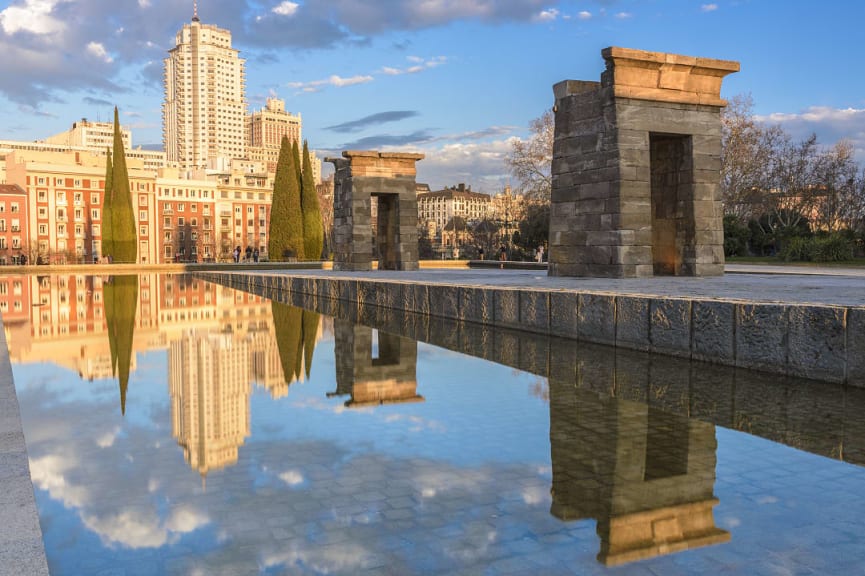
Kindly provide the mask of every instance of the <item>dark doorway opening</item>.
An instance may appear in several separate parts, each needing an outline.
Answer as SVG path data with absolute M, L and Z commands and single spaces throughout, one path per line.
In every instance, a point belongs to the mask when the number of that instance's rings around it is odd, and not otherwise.
M 688 269 L 695 263 L 695 243 L 693 201 L 694 196 L 693 151 L 691 136 L 651 133 L 650 138 L 652 241 L 653 271 L 655 275 L 688 275 L 694 273 Z

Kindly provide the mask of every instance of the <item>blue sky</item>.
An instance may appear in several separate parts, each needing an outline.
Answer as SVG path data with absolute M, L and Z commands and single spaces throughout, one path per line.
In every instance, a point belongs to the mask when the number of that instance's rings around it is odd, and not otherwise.
M 854 142 L 860 159 L 865 159 L 865 94 L 861 69 L 862 44 L 858 40 L 865 15 L 865 3 L 842 1 L 807 1 L 566 0 L 200 0 L 200 20 L 228 28 L 247 63 L 247 97 L 251 108 L 260 108 L 269 94 L 285 98 L 287 109 L 304 115 L 304 134 L 312 147 L 331 155 L 347 148 L 387 148 L 425 152 L 418 178 L 436 187 L 465 182 L 485 192 L 497 192 L 509 179 L 502 159 L 514 137 L 526 137 L 528 123 L 552 105 L 552 84 L 565 79 L 598 80 L 603 67 L 600 50 L 611 45 L 741 61 L 741 71 L 724 79 L 723 96 L 751 93 L 760 118 L 781 124 L 797 138 L 815 132 L 826 146 L 844 137 Z M 192 1 L 144 0 L 17 0 L 0 4 L 0 139 L 35 140 L 66 129 L 79 118 L 108 120 L 116 103 L 137 144 L 161 144 L 162 61 L 178 29 L 192 17 Z

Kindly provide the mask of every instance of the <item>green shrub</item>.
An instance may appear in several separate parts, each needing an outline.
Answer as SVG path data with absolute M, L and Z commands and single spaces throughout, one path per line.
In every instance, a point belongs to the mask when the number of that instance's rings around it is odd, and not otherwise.
M 751 236 L 751 232 L 749 228 L 741 223 L 738 217 L 734 215 L 725 215 L 723 219 L 724 239 L 724 252 L 726 257 L 735 256 L 743 256 L 747 254 L 747 246 Z

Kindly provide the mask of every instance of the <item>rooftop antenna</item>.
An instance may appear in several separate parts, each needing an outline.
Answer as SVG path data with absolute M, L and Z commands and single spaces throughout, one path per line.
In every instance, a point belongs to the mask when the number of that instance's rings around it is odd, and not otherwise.
M 195 22 L 199 22 L 198 12 L 197 7 L 198 3 L 197 0 L 193 0 L 193 8 L 194 8 L 192 21 Z

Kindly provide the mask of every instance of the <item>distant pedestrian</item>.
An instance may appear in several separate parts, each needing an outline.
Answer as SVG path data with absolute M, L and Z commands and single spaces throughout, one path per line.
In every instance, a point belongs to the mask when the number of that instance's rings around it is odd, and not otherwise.
M 499 255 L 499 260 L 502 261 L 506 261 L 507 259 L 507 252 L 506 247 L 502 244 L 500 248 Z
M 251 260 L 252 252 L 252 248 L 248 245 L 245 250 L 245 261 L 247 262 Z
M 484 251 L 483 247 L 479 247 L 478 254 L 479 254 L 479 258 L 480 260 L 484 260 Z
M 253 260 L 255 263 L 259 262 L 259 258 L 260 254 L 259 248 L 256 247 L 253 251 Z
M 544 245 L 540 245 L 537 250 L 536 255 L 536 260 L 539 264 L 543 262 L 544 249 Z
M 233 258 L 235 263 L 238 263 L 240 259 L 241 250 L 240 245 L 236 246 L 233 252 Z

